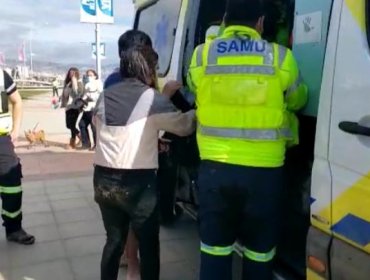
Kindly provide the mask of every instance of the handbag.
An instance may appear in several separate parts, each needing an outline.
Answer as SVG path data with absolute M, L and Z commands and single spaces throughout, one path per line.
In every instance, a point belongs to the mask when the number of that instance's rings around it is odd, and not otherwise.
M 86 106 L 88 105 L 88 102 L 81 97 L 79 97 L 75 99 L 74 104 L 73 104 L 76 109 L 81 110 Z

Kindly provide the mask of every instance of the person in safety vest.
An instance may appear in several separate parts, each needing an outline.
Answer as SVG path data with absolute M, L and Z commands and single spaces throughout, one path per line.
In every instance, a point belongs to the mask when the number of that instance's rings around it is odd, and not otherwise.
M 213 40 L 209 40 L 195 49 L 188 74 L 188 84 L 196 95 L 197 115 L 197 138 L 202 162 L 199 174 L 199 211 L 201 246 L 200 280 L 225 280 L 232 279 L 232 255 L 235 241 L 240 241 L 244 249 L 243 270 L 243 279 L 272 280 L 272 262 L 275 255 L 281 217 L 283 182 L 283 167 L 287 142 L 293 140 L 289 114 L 302 108 L 307 100 L 307 88 L 301 82 L 297 64 L 290 49 L 260 39 L 264 23 L 263 8 L 259 0 L 228 0 L 225 18 L 225 28 L 222 34 Z
M 35 238 L 24 231 L 22 227 L 22 191 L 21 184 L 22 172 L 20 162 L 14 151 L 14 143 L 17 139 L 19 133 L 22 111 L 22 101 L 20 95 L 17 90 L 16 85 L 10 76 L 0 68 L 0 91 L 1 95 L 0 102 L 0 191 L 2 202 L 2 206 L 1 215 L 3 220 L 3 224 L 6 230 L 6 236 L 8 241 L 16 242 L 22 244 L 29 245 L 35 243 Z M 12 113 L 10 113 L 8 106 L 9 101 L 13 108 Z

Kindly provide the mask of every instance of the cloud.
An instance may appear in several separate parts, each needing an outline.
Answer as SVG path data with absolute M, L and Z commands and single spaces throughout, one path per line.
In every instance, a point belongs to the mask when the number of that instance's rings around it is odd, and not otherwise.
M 25 41 L 27 50 L 29 52 L 31 38 L 32 38 L 32 51 L 35 53 L 34 60 L 48 61 L 68 64 L 73 63 L 91 63 L 91 43 L 95 41 L 95 33 L 93 24 L 86 24 L 80 23 L 79 5 L 79 1 L 73 0 L 1 0 L 0 21 L 0 52 L 4 53 L 7 58 L 12 59 L 17 59 L 17 48 Z M 116 43 L 117 39 L 124 31 L 132 26 L 134 11 L 132 0 L 114 0 L 115 25 L 102 25 L 101 29 L 102 37 L 102 42 L 106 42 L 107 59 L 103 61 L 103 64 L 113 63 L 116 59 L 117 50 Z

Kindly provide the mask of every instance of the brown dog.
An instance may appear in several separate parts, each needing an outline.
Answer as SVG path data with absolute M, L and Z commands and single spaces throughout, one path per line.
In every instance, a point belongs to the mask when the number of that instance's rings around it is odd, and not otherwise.
M 25 131 L 25 136 L 28 142 L 29 142 L 29 147 L 27 148 L 30 148 L 38 143 L 40 143 L 47 147 L 46 136 L 44 130 L 40 130 L 36 131 L 38 124 L 37 124 L 33 130 L 31 130 Z

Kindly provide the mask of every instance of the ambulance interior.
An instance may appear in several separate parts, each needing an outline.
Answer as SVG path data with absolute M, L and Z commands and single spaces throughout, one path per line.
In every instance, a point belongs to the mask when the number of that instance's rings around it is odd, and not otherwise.
M 291 35 L 293 30 L 295 0 L 266 0 L 266 9 L 264 31 L 263 37 L 267 40 L 276 42 L 279 34 L 279 27 L 285 27 Z M 212 31 L 207 34 L 217 34 L 219 28 L 209 28 L 212 27 L 219 27 L 222 21 L 225 11 L 226 0 L 216 1 L 204 0 L 200 1 L 200 5 L 195 37 L 194 44 L 197 45 L 203 42 L 208 31 Z M 288 39 L 284 42 L 278 42 L 285 45 L 288 47 L 292 47 Z
M 287 174 L 286 179 L 286 189 L 284 205 L 285 205 L 283 220 L 283 231 L 281 241 L 278 248 L 278 270 L 284 270 L 295 279 L 303 278 L 305 274 L 306 259 L 306 238 L 310 223 L 310 183 L 313 160 L 316 123 L 316 116 L 310 116 L 303 113 L 299 114 L 300 124 L 300 145 L 291 149 L 287 152 L 286 165 Z M 293 45 L 292 35 L 293 31 L 295 8 L 295 0 L 267 0 L 270 2 L 267 7 L 263 38 L 272 42 L 277 42 L 291 49 Z M 206 37 L 210 35 L 217 35 L 224 15 L 226 1 L 203 0 L 201 1 L 194 39 L 194 47 L 204 42 Z M 187 70 L 187 65 L 184 65 L 183 74 L 185 78 Z M 185 58 L 184 61 L 189 61 L 189 58 Z

